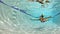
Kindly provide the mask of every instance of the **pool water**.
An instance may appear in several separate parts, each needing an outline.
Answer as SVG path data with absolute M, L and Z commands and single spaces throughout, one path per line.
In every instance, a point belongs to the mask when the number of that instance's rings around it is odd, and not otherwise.
M 32 15 L 32 16 L 30 16 L 19 11 L 16 10 L 8 6 L 7 6 L 1 3 L 0 3 L 0 34 L 59 34 L 60 33 L 60 15 L 54 17 L 54 18 L 49 19 L 47 22 L 42 23 L 42 22 L 39 21 L 29 20 L 35 18 L 35 17 L 40 17 L 41 14 L 44 14 L 45 17 L 48 17 L 48 16 L 53 16 L 60 12 L 60 0 L 49 0 L 51 2 L 47 4 L 44 4 L 44 7 L 43 6 L 41 6 L 41 4 L 37 2 L 35 2 L 36 0 L 33 2 L 27 0 L 1 0 L 7 4 L 13 6 L 26 10 L 25 12 L 27 12 L 28 14 Z M 33 17 L 32 17 L 33 16 Z

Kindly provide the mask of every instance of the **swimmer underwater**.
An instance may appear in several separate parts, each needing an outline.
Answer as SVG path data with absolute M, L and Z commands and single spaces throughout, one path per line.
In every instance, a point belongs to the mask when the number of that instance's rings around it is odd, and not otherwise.
M 53 18 L 59 15 L 60 15 L 60 12 L 58 13 L 52 17 L 53 16 L 51 16 L 44 18 L 44 15 L 42 15 L 38 18 L 40 19 L 31 19 L 34 20 L 41 20 L 39 21 L 44 22 L 48 21 L 49 18 Z M 27 13 L 23 10 L 15 7 L 16 6 L 11 6 L 7 4 L 0 0 L 0 4 L 1 3 L 14 9 L 26 14 L 27 15 L 34 17 L 35 16 L 31 16 L 33 15 Z M 46 0 L 46 2 L 48 2 L 50 1 Z

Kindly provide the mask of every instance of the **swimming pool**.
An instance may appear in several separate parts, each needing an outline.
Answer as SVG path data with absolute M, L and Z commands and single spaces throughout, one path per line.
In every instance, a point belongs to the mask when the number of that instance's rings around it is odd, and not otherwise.
M 19 0 L 1 0 L 4 2 L 9 5 L 18 7 L 19 8 L 26 10 L 27 13 L 33 15 L 31 16 L 27 15 L 10 7 L 5 5 L 1 3 L 0 4 L 0 34 L 59 34 L 60 32 L 60 18 L 59 20 L 60 15 L 56 16 L 57 17 L 52 18 L 48 21 L 44 23 L 42 23 L 39 21 L 33 21 L 29 19 L 36 17 L 40 17 L 40 16 L 42 13 L 46 16 L 44 17 L 49 16 L 53 16 L 59 12 L 60 12 L 59 8 L 60 10 L 60 5 L 59 7 L 60 3 L 59 1 L 60 1 L 60 0 L 50 0 L 52 2 L 48 4 L 49 5 L 45 4 L 45 7 L 42 7 L 40 3 L 33 1 L 35 2 L 28 2 L 28 0 L 21 0 L 23 1 Z M 32 18 L 32 16 L 33 16 L 33 17 Z

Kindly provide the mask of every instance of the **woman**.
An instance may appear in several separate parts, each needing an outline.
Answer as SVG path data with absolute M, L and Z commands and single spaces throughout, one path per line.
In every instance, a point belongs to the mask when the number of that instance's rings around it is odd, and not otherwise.
M 48 21 L 49 18 L 53 18 L 51 16 L 44 18 L 44 15 L 41 15 L 39 20 L 42 22 L 44 22 Z

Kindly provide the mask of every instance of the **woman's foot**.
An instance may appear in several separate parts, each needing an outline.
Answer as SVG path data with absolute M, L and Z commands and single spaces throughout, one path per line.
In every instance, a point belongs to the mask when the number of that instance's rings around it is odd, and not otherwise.
M 44 4 L 43 1 L 45 0 L 38 0 L 36 1 L 42 4 Z
M 43 2 L 39 2 L 39 3 L 44 4 Z
M 49 3 L 51 2 L 46 0 L 46 1 L 44 2 Z

